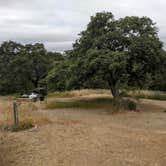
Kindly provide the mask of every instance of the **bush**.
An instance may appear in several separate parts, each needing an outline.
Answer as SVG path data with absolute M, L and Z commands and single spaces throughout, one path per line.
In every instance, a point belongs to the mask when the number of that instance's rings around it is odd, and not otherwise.
M 115 101 L 114 99 L 114 104 L 116 107 L 123 108 L 129 110 L 136 110 L 136 106 L 137 106 L 136 102 L 133 101 L 128 99 L 120 99 L 118 100 L 117 98 Z
M 137 104 L 133 101 L 129 100 L 126 100 L 125 102 L 127 106 L 128 110 L 136 110 L 136 108 Z

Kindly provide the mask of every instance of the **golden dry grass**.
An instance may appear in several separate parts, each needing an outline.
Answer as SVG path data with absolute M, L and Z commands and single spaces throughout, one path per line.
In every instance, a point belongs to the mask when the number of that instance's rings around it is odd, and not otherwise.
M 140 99 L 139 98 L 151 99 L 158 100 L 166 100 L 166 93 L 161 91 L 157 91 L 145 90 L 128 90 L 130 91 L 126 91 L 124 96 L 127 96 L 136 98 Z
M 49 95 L 47 102 L 47 105 L 46 103 L 40 104 L 40 102 L 34 103 L 31 102 L 27 99 L 19 99 L 12 96 L 2 97 L 0 97 L 0 124 L 1 128 L 3 128 L 7 126 L 10 126 L 14 124 L 13 110 L 13 101 L 17 101 L 19 113 L 19 119 L 20 123 L 22 123 L 31 122 L 34 126 L 37 125 L 41 125 L 51 123 L 52 123 L 49 116 L 48 118 L 47 115 L 43 114 L 41 110 L 52 109 L 62 109 L 71 108 L 78 109 L 76 108 L 89 109 L 102 109 L 108 111 L 110 111 L 110 113 L 121 112 L 127 109 L 125 108 L 127 107 L 122 107 L 118 105 L 117 106 L 117 102 L 114 102 L 111 95 L 110 91 L 106 90 L 73 90 L 75 91 L 57 92 L 53 93 Z
M 100 103 L 99 108 L 94 107 L 90 109 L 83 108 L 57 109 L 53 111 L 47 110 L 40 112 L 41 108 L 45 108 L 45 104 L 33 103 L 21 99 L 17 102 L 20 103 L 19 112 L 20 120 L 25 121 L 31 119 L 36 125 L 42 125 L 37 130 L 14 133 L 8 132 L 0 132 L 0 166 L 20 166 L 24 165 L 29 166 L 39 166 L 43 165 L 52 166 L 52 165 L 59 166 L 80 165 L 78 166 L 119 166 L 123 165 L 132 166 L 149 166 L 147 165 L 165 166 L 166 160 L 166 156 L 165 152 L 166 144 L 165 140 L 166 136 L 165 128 L 166 124 L 166 117 L 163 111 L 166 107 L 166 102 L 164 101 L 142 100 L 142 102 L 138 104 L 140 112 L 126 112 L 121 114 L 111 115 L 104 110 L 106 108 L 112 110 L 110 103 Z M 12 103 L 14 99 L 13 97 L 0 97 L 0 123 L 2 124 L 13 123 L 13 118 Z M 61 102 L 69 100 L 74 101 L 79 101 L 80 99 L 87 100 L 94 98 L 104 97 L 96 91 L 92 96 L 88 90 L 75 92 L 74 91 L 75 97 L 60 98 L 52 96 L 48 98 L 48 103 L 54 101 L 61 101 Z M 105 97 L 108 97 L 107 92 Z
M 98 90 L 86 89 L 84 90 L 75 90 L 71 91 L 59 92 L 50 93 L 48 96 L 48 100 L 47 104 L 33 103 L 25 99 L 16 99 L 16 98 L 12 96 L 0 97 L 0 126 L 12 125 L 13 123 L 13 101 L 16 100 L 19 104 L 19 116 L 20 122 L 23 122 L 30 121 L 35 125 L 40 125 L 44 124 L 51 123 L 50 118 L 49 118 L 45 115 L 42 114 L 40 110 L 48 109 L 73 108 L 79 108 L 88 109 L 88 108 L 92 109 L 97 108 L 101 109 L 102 108 L 106 110 L 112 110 L 112 112 L 119 112 L 121 108 L 118 108 L 112 105 L 111 100 L 112 96 L 111 97 L 111 92 L 108 90 Z M 144 98 L 159 99 L 164 100 L 166 99 L 166 95 L 164 92 L 160 92 L 144 90 L 131 90 L 127 91 L 127 96 L 138 98 Z M 103 98 L 101 97 L 106 98 L 105 97 L 111 101 L 106 100 L 100 102 L 98 98 Z M 90 99 L 95 99 L 96 101 L 92 100 Z
M 79 90 L 71 91 L 71 93 L 75 96 L 87 96 L 96 94 L 103 95 L 101 94 L 110 95 L 111 97 L 111 92 L 108 90 L 98 90 L 87 89 L 83 90 Z
M 42 114 L 39 110 L 41 106 L 40 107 L 40 103 L 33 103 L 29 101 L 17 99 L 9 96 L 10 97 L 0 97 L 0 124 L 1 128 L 4 128 L 8 126 L 12 126 L 14 124 L 13 107 L 13 102 L 16 101 L 18 106 L 19 120 L 20 124 L 21 123 L 31 122 L 34 126 L 37 125 L 41 125 L 51 123 L 51 120 L 46 116 Z
M 166 155 L 165 151 L 166 145 L 166 134 L 165 130 L 166 122 L 166 117 L 162 111 L 166 106 L 165 100 L 158 104 L 163 105 L 163 108 L 157 107 L 158 101 L 154 102 L 155 101 L 143 100 L 139 106 L 140 108 L 140 113 L 132 112 L 126 112 L 122 114 L 110 115 L 104 112 L 102 108 L 100 110 L 92 109 L 94 110 L 78 109 L 67 109 L 51 111 L 44 111 L 45 115 L 49 114 L 55 123 L 42 126 L 32 132 L 26 131 L 25 132 L 13 133 L 8 132 L 4 134 L 0 132 L 0 166 L 22 166 L 24 165 L 29 166 L 33 165 L 34 166 L 67 166 L 71 165 L 88 166 L 154 166 L 165 166 L 166 160 Z M 155 104 L 155 108 L 153 104 Z
M 50 92 L 49 97 L 74 97 L 87 96 L 100 95 L 105 94 L 103 95 L 108 95 L 112 96 L 110 91 L 108 90 L 101 90 L 103 89 L 99 90 L 101 89 L 96 90 L 88 89 L 85 89 L 81 90 L 75 90 L 69 91 L 57 92 L 59 91 L 51 93 Z

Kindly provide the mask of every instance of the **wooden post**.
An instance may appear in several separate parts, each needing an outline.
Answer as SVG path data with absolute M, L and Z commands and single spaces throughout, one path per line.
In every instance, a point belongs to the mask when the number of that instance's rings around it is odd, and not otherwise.
M 15 102 L 13 102 L 13 106 L 14 116 L 14 124 L 16 128 L 19 124 L 18 112 L 17 103 Z

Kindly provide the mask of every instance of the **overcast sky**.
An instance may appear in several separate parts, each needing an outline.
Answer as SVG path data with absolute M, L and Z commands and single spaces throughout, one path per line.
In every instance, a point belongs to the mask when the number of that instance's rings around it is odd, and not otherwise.
M 90 16 L 95 14 L 96 12 L 105 11 L 110 11 L 114 14 L 115 18 L 117 18 L 134 15 L 137 16 L 147 16 L 153 19 L 153 21 L 157 23 L 157 27 L 159 28 L 159 35 L 162 41 L 166 44 L 166 0 L 0 0 L 0 42 L 8 40 L 12 40 L 23 43 L 31 43 L 40 42 L 44 43 L 48 50 L 61 51 L 67 50 L 72 48 L 72 44 L 75 40 L 79 32 L 85 29 L 90 19 Z

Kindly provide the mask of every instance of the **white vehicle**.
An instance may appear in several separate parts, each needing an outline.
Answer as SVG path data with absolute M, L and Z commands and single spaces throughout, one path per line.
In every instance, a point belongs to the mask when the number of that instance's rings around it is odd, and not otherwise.
M 32 93 L 29 95 L 29 99 L 33 101 L 36 101 L 38 97 L 38 94 L 34 93 Z

